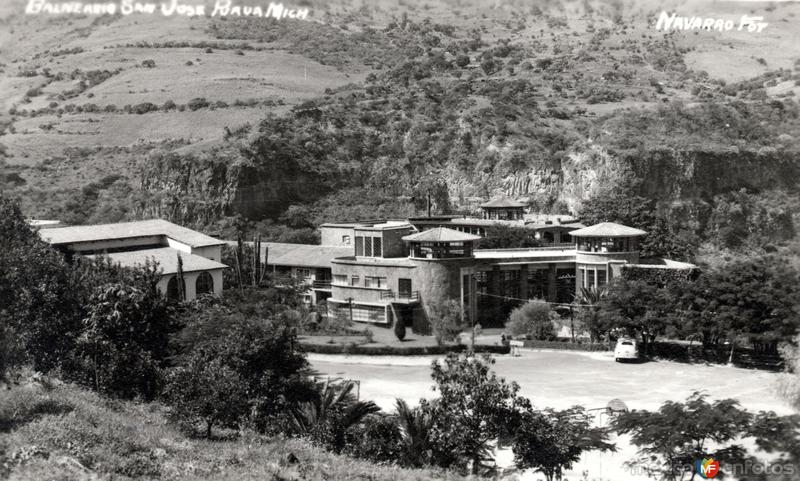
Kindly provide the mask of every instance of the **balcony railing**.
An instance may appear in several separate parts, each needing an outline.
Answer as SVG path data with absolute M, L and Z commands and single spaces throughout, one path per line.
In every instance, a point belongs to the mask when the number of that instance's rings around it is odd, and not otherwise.
M 419 295 L 419 291 L 404 292 L 400 293 L 396 293 L 390 290 L 381 292 L 381 299 L 393 299 L 413 301 L 419 301 L 420 297 Z
M 331 289 L 331 284 L 332 284 L 330 280 L 316 280 L 312 283 L 313 288 L 320 289 Z

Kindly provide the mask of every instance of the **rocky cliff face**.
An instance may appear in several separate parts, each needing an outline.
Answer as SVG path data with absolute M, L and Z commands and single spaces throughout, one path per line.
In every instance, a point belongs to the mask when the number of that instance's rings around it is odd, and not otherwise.
M 711 202 L 715 195 L 741 189 L 756 191 L 780 189 L 792 192 L 800 189 L 800 157 L 787 152 L 771 149 L 742 150 L 734 148 L 724 151 L 691 149 L 683 150 L 660 150 L 612 155 L 600 146 L 594 146 L 586 150 L 571 152 L 555 166 L 535 167 L 502 176 L 491 176 L 471 182 L 460 179 L 451 183 L 451 199 L 457 199 L 464 188 L 476 196 L 482 191 L 492 196 L 501 194 L 517 198 L 527 197 L 540 205 L 561 205 L 573 212 L 580 210 L 581 204 L 593 196 L 616 185 L 632 176 L 641 180 L 640 195 L 659 201 L 659 206 L 666 211 L 679 210 L 689 204 L 703 204 Z
M 496 169 L 488 172 L 467 172 L 453 167 L 445 174 L 449 197 L 454 208 L 467 208 L 473 204 L 469 199 L 491 197 L 502 194 L 518 198 L 529 198 L 534 206 L 576 212 L 586 200 L 633 177 L 641 180 L 640 195 L 656 199 L 665 214 L 698 217 L 715 195 L 745 188 L 752 191 L 779 189 L 797 191 L 800 178 L 800 157 L 777 149 L 677 150 L 669 149 L 616 153 L 611 153 L 599 145 L 589 145 L 581 150 L 569 152 L 559 161 L 531 162 L 524 170 L 503 174 Z M 199 155 L 168 154 L 148 159 L 142 171 L 142 189 L 145 194 L 140 207 L 140 215 L 164 217 L 183 223 L 207 223 L 226 215 L 239 214 L 252 218 L 277 218 L 292 204 L 309 203 L 325 195 L 336 181 L 303 171 L 290 165 L 278 165 L 274 162 L 249 163 L 234 151 L 217 150 Z

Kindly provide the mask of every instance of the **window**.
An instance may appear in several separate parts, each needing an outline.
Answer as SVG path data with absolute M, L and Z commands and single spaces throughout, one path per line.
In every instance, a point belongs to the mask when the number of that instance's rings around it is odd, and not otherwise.
M 184 300 L 185 296 L 185 283 L 182 278 L 179 285 L 178 277 L 173 275 L 168 282 L 167 289 L 167 296 L 169 299 L 180 300 Z
M 368 257 L 372 257 L 373 253 L 372 244 L 372 238 L 368 237 L 365 237 L 364 242 L 364 256 Z
M 357 275 L 353 275 L 351 278 L 351 286 L 358 286 L 360 281 L 360 277 Z
M 353 305 L 352 311 L 353 321 L 360 322 L 382 323 L 386 322 L 385 308 L 378 306 Z
M 387 288 L 387 282 L 386 277 L 376 277 L 367 276 L 365 279 L 365 287 L 372 288 Z
M 202 272 L 198 277 L 196 281 L 196 295 L 208 294 L 212 294 L 214 291 L 213 277 L 207 272 Z
M 306 280 L 311 278 L 311 273 L 310 269 L 298 268 L 296 268 L 294 273 L 294 277 L 300 279 L 306 279 Z
M 376 257 L 382 257 L 382 238 L 380 237 L 376 237 L 372 239 L 374 243 L 373 250 L 373 255 Z
M 399 278 L 398 281 L 398 292 L 400 297 L 410 297 L 412 290 L 412 280 L 405 278 Z
M 351 241 L 351 239 L 350 235 L 343 235 L 342 238 L 342 244 L 345 245 L 350 245 Z
M 334 284 L 339 285 L 347 285 L 347 276 L 345 275 L 335 275 L 333 276 Z
M 364 254 L 364 237 L 360 236 L 356 236 L 355 239 L 355 255 L 358 256 L 363 256 Z
M 597 286 L 600 287 L 604 286 L 607 282 L 606 275 L 606 270 L 604 269 L 598 269 L 596 270 L 597 278 Z

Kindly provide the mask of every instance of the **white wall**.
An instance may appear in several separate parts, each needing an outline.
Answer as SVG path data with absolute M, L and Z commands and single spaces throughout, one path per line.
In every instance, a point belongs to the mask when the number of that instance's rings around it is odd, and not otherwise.
M 208 272 L 211 276 L 213 280 L 213 295 L 218 297 L 222 294 L 223 286 L 223 278 L 222 269 L 214 269 L 216 270 L 207 271 L 185 272 L 184 277 L 186 300 L 189 301 L 193 300 L 197 297 L 196 290 L 196 285 L 197 279 L 202 272 Z M 163 295 L 167 295 L 167 287 L 171 278 L 178 274 L 169 274 L 161 277 L 157 286 L 159 290 Z

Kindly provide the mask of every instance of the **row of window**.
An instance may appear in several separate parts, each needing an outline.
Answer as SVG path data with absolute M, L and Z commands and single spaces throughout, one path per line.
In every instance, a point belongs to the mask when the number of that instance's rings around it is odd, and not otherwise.
M 364 276 L 363 287 L 372 288 L 387 288 L 387 277 L 369 276 Z M 348 276 L 344 275 L 334 275 L 334 284 L 348 286 L 361 286 L 361 277 L 358 275 L 352 275 L 348 280 Z
M 352 321 L 357 322 L 386 323 L 386 313 L 385 308 L 378 306 L 355 305 L 355 303 L 352 307 Z M 335 315 L 339 317 L 350 318 L 350 306 L 347 304 L 340 304 L 336 309 Z
M 355 236 L 355 256 L 374 257 L 383 257 L 382 246 L 382 237 L 375 237 Z
M 604 268 L 588 267 L 580 267 L 579 269 L 581 276 L 581 287 L 587 288 L 602 287 L 608 283 L 612 276 L 611 271 Z
M 195 287 L 196 295 L 199 296 L 203 294 L 213 294 L 214 290 L 214 286 L 213 277 L 207 272 L 200 273 L 195 282 Z M 171 299 L 179 299 L 181 295 L 185 296 L 186 289 L 185 286 L 185 280 L 181 280 L 179 284 L 178 276 L 176 275 L 171 277 L 167 285 L 167 297 Z

